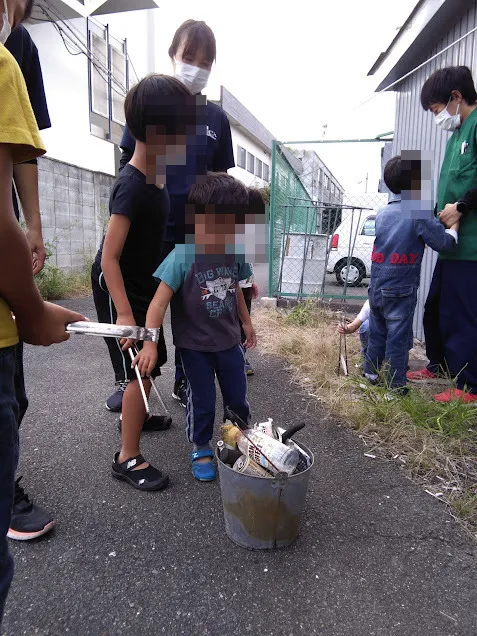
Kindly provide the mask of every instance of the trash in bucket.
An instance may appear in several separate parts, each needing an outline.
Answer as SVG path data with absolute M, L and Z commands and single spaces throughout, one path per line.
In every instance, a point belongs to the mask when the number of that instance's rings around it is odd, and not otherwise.
M 314 461 L 313 455 L 307 447 L 291 439 L 286 439 L 286 431 L 273 426 L 274 433 L 286 440 L 285 445 L 269 435 L 269 444 L 261 446 L 262 439 L 256 434 L 260 431 L 248 429 L 236 432 L 238 447 L 234 451 L 235 462 L 229 464 L 230 458 L 223 450 L 224 446 L 219 442 L 217 456 L 226 532 L 229 538 L 238 545 L 252 550 L 273 549 L 290 545 L 298 536 L 300 521 L 304 510 L 309 480 Z M 282 467 L 277 465 L 287 451 L 292 451 L 295 467 L 287 472 L 277 469 Z M 272 457 L 266 456 L 265 460 L 260 460 L 260 447 L 265 455 L 272 447 L 275 451 Z M 241 458 L 236 459 L 238 451 L 248 451 Z M 280 456 L 277 449 L 280 445 L 285 449 Z M 294 427 L 293 433 L 303 426 Z M 232 440 L 228 437 L 229 445 Z

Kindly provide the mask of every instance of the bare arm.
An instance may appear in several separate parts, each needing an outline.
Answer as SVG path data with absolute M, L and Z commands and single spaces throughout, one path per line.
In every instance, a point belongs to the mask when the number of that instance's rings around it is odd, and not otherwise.
M 246 337 L 246 340 L 244 344 L 245 348 L 254 348 L 256 345 L 256 335 L 252 325 L 250 314 L 248 312 L 245 302 L 242 289 L 238 286 L 237 293 L 237 305 L 239 317 L 242 324 L 242 327 Z
M 38 166 L 34 163 L 15 164 L 13 171 L 14 179 L 20 200 L 27 228 L 26 236 L 29 244 L 33 260 L 33 272 L 35 276 L 43 269 L 46 257 L 46 250 L 43 242 L 38 187 Z
M 0 296 L 5 299 L 17 318 L 21 320 L 26 319 L 29 313 L 41 313 L 43 309 L 43 301 L 32 277 L 31 259 L 27 241 L 15 217 L 11 198 L 13 170 L 10 151 L 7 145 L 3 144 L 0 147 Z
M 101 266 L 107 286 L 117 312 L 118 318 L 117 324 L 131 325 L 135 324 L 130 304 L 127 296 L 119 262 L 130 227 L 130 221 L 126 216 L 118 214 L 113 214 L 110 219 L 107 230 L 104 242 L 101 262 Z M 123 320 L 127 322 L 118 322 Z
M 13 171 L 10 146 L 0 143 L 0 297 L 6 301 L 15 316 L 20 339 L 32 344 L 47 345 L 67 339 L 68 335 L 65 330 L 65 325 L 69 322 L 85 319 L 81 315 L 61 307 L 44 302 L 33 280 L 30 252 L 27 241 L 14 215 L 11 194 Z
M 351 334 L 355 332 L 360 328 L 363 323 L 363 321 L 357 317 L 351 323 L 347 324 L 339 324 L 338 327 L 338 332 L 344 334 Z
M 162 326 L 165 313 L 175 291 L 164 282 L 161 282 L 149 306 L 146 318 L 146 328 L 158 328 Z
M 146 318 L 146 327 L 151 328 L 158 328 L 162 326 L 165 313 L 172 297 L 174 292 L 166 283 L 161 282 L 149 306 Z M 144 342 L 143 347 L 134 360 L 132 364 L 133 367 L 137 365 L 142 377 L 149 377 L 157 362 L 157 347 L 156 343 L 150 342 Z

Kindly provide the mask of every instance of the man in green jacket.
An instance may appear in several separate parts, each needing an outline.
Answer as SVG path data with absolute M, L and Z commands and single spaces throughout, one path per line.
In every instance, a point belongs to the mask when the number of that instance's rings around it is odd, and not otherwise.
M 424 109 L 433 112 L 435 123 L 442 129 L 453 133 L 448 141 L 439 180 L 437 207 L 441 221 L 448 226 L 458 221 L 460 225 L 457 248 L 448 254 L 440 253 L 425 306 L 424 321 L 426 352 L 430 362 L 427 368 L 406 374 L 409 380 L 431 379 L 446 373 L 454 377 L 457 387 L 433 396 L 438 402 L 447 402 L 458 399 L 468 403 L 477 401 L 477 126 L 477 94 L 471 72 L 466 66 L 441 68 L 428 78 L 421 91 L 421 102 Z

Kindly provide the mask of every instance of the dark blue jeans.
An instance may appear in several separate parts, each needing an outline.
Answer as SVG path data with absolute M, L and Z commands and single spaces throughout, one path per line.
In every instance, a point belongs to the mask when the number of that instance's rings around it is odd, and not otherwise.
M 382 287 L 377 285 L 369 288 L 370 311 L 369 328 L 369 341 L 364 368 L 365 374 L 377 376 L 384 362 L 386 366 L 387 385 L 392 388 L 398 388 L 406 385 L 406 373 L 409 357 L 409 350 L 412 345 L 412 327 L 415 307 L 417 302 L 417 289 L 415 285 L 390 286 Z
M 434 373 L 447 373 L 456 378 L 457 388 L 467 390 L 472 393 L 477 393 L 477 261 L 456 261 L 438 259 L 425 305 L 424 320 L 424 327 L 426 346 L 426 352 L 430 362 L 427 368 Z
M 231 349 L 223 351 L 210 353 L 181 348 L 179 350 L 187 382 L 187 436 L 189 441 L 199 446 L 208 445 L 213 435 L 216 407 L 216 392 L 215 377 L 216 375 L 222 394 L 224 406 L 227 406 L 247 423 L 250 421 L 250 408 L 246 397 L 247 387 L 247 381 L 245 371 L 245 360 L 243 350 L 239 344 Z
M 19 408 L 15 388 L 15 378 L 17 362 L 17 352 L 16 347 L 0 348 L 0 624 L 3 613 L 5 602 L 13 575 L 13 560 L 8 550 L 7 537 L 14 497 L 14 479 L 18 458 L 18 430 Z

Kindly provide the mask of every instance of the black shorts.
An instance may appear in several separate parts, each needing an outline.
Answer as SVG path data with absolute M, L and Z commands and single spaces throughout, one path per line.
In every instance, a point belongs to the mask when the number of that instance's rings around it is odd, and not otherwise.
M 99 322 L 115 324 L 117 317 L 117 313 L 107 287 L 100 266 L 94 263 L 92 267 L 91 276 L 93 297 Z M 131 367 L 131 360 L 128 352 L 123 352 L 117 338 L 105 338 L 113 367 L 116 381 L 122 381 L 136 379 L 135 371 Z M 125 281 L 126 291 L 137 326 L 145 326 L 147 310 L 153 297 L 153 291 L 148 292 L 133 283 Z M 158 361 L 151 375 L 154 378 L 160 375 L 160 367 L 167 362 L 167 351 L 162 326 L 158 345 Z M 143 342 L 137 342 L 136 346 L 140 349 Z

